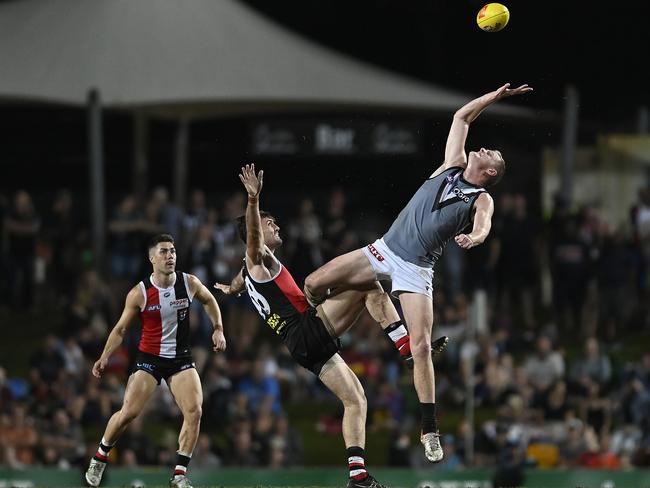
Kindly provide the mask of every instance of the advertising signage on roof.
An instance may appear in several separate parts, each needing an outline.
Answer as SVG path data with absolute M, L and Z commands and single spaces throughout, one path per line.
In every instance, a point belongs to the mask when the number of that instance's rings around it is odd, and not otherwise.
M 374 156 L 413 156 L 421 152 L 423 144 L 419 122 L 353 120 L 337 119 L 324 119 L 322 120 L 265 120 L 254 123 L 249 134 L 252 153 L 257 155 L 306 156 Z

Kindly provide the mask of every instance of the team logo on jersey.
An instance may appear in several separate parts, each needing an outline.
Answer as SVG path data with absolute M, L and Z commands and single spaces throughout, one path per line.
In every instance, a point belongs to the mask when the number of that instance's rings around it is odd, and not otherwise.
M 168 298 L 171 294 L 171 292 L 166 292 L 163 296 L 166 298 Z
M 185 319 L 187 315 L 187 309 L 184 309 L 179 311 L 178 320 L 181 321 Z
M 187 308 L 189 305 L 189 300 L 186 298 L 181 298 L 183 299 L 178 299 L 170 301 L 170 306 L 172 309 L 176 309 Z
M 372 244 L 369 244 L 367 247 L 368 249 L 371 253 L 377 260 L 381 262 L 385 259 L 379 252 Z
M 152 305 L 148 305 L 150 306 L 146 307 L 146 311 L 150 312 L 159 311 L 161 310 L 161 305 L 159 304 L 156 304 Z

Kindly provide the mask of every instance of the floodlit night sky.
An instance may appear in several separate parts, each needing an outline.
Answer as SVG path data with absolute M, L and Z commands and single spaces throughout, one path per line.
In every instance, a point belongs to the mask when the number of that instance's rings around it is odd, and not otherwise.
M 241 0 L 295 31 L 335 49 L 382 67 L 445 87 L 458 89 L 477 96 L 506 82 L 531 84 L 536 90 L 524 103 L 537 107 L 560 111 L 567 83 L 573 83 L 579 90 L 581 116 L 605 127 L 635 120 L 639 106 L 650 104 L 650 75 L 643 73 L 650 63 L 650 2 L 626 0 L 611 3 L 514 0 L 503 2 L 511 11 L 510 23 L 499 33 L 485 33 L 475 23 L 476 14 L 485 2 L 474 0 L 378 0 L 374 1 L 324 0 Z

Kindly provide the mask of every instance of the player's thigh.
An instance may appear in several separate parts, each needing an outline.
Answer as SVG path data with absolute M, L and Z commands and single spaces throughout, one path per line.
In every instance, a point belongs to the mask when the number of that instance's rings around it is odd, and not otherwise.
M 336 336 L 339 337 L 355 324 L 361 314 L 366 308 L 366 301 L 369 293 L 383 293 L 383 289 L 378 281 L 367 286 L 368 291 L 348 290 L 342 291 L 329 297 L 320 307 L 334 330 Z
M 142 370 L 138 370 L 129 376 L 125 392 L 122 410 L 135 415 L 139 414 L 142 410 L 155 391 L 158 385 L 157 380 L 150 374 Z
M 357 320 L 362 312 L 365 308 L 365 302 L 366 292 L 348 290 L 327 299 L 324 303 L 319 306 L 318 311 L 324 313 L 325 316 L 320 319 L 327 320 L 333 329 L 335 337 L 339 337 L 349 329 Z
M 319 377 L 325 386 L 344 403 L 353 403 L 360 404 L 365 402 L 365 395 L 361 384 L 358 378 L 350 368 L 337 353 L 330 360 L 324 367 Z
M 203 399 L 201 384 L 197 370 L 192 367 L 179 372 L 168 378 L 168 385 L 175 400 L 180 409 L 184 413 L 194 410 L 202 405 Z
M 432 298 L 424 294 L 408 292 L 403 292 L 399 294 L 399 299 L 404 317 L 411 337 L 411 341 L 423 338 L 430 340 L 433 323 L 433 302 Z
M 346 288 L 363 287 L 373 283 L 376 279 L 376 274 L 369 260 L 361 249 L 358 249 L 336 257 L 313 272 L 307 277 L 306 282 L 309 286 L 338 287 Z

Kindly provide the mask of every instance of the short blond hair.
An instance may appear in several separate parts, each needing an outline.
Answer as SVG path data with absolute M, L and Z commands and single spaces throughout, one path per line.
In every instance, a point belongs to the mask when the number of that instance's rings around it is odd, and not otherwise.
M 496 185 L 502 178 L 505 173 L 506 169 L 506 165 L 505 161 L 499 151 L 499 158 L 494 160 L 494 169 L 496 169 L 497 173 L 496 175 L 488 177 L 486 184 L 486 186 L 490 187 Z

